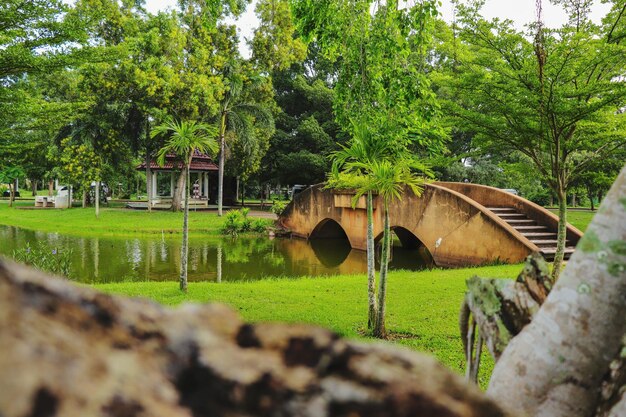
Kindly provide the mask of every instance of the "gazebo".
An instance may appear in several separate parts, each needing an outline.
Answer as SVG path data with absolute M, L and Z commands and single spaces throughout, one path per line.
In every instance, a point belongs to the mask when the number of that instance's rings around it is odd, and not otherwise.
M 146 171 L 146 179 L 147 189 L 151 188 L 151 199 L 148 203 L 153 207 L 160 205 L 171 205 L 172 199 L 175 193 L 177 178 L 182 168 L 182 162 L 173 154 L 168 154 L 165 159 L 165 163 L 161 166 L 154 160 L 150 160 L 150 169 L 147 171 L 145 162 L 136 167 L 137 170 Z M 208 207 L 209 201 L 215 201 L 217 197 L 217 176 L 219 168 L 208 155 L 195 151 L 190 167 L 190 182 L 191 186 L 190 195 L 190 205 L 203 207 Z

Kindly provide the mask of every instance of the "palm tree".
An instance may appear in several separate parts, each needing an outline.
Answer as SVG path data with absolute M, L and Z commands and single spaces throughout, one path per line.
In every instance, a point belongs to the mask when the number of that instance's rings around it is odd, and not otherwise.
M 223 197 L 223 187 L 226 146 L 225 142 L 227 130 L 238 136 L 254 137 L 253 132 L 255 125 L 264 128 L 273 128 L 273 118 L 271 112 L 266 108 L 248 99 L 244 94 L 244 78 L 237 60 L 226 65 L 224 77 L 227 88 L 219 107 L 219 160 L 218 183 L 218 215 L 222 217 Z M 255 78 L 250 78 L 249 81 L 256 82 Z
M 161 134 L 169 134 L 170 136 L 166 143 L 158 152 L 157 161 L 161 166 L 163 165 L 167 154 L 176 154 L 182 161 L 182 168 L 184 176 L 184 181 L 183 186 L 185 190 L 184 203 L 183 230 L 183 239 L 181 253 L 180 289 L 187 293 L 188 240 L 189 186 L 189 169 L 193 156 L 197 152 L 204 153 L 210 155 L 215 153 L 218 147 L 215 137 L 217 132 L 214 126 L 209 125 L 192 121 L 176 121 L 170 118 L 166 122 L 154 128 L 152 132 L 152 138 Z
M 340 150 L 332 154 L 333 160 L 332 173 L 328 183 L 329 188 L 348 188 L 355 189 L 362 188 L 364 179 L 368 173 L 370 164 L 385 157 L 392 152 L 388 142 L 372 134 L 365 123 L 352 122 L 353 132 L 353 137 L 349 147 L 342 146 Z M 366 194 L 367 226 L 366 250 L 367 256 L 368 284 L 368 329 L 371 329 L 376 321 L 377 308 L 375 284 L 375 255 L 373 223 L 373 191 L 369 190 Z
M 427 176 L 432 176 L 431 171 L 423 164 L 411 158 L 398 155 L 393 158 L 388 158 L 372 161 L 368 163 L 356 162 L 348 163 L 350 169 L 360 169 L 367 173 L 361 187 L 357 188 L 353 201 L 354 203 L 365 194 L 377 193 L 383 204 L 383 228 L 382 249 L 379 274 L 377 307 L 373 329 L 373 336 L 380 338 L 386 338 L 385 320 L 386 294 L 388 268 L 390 257 L 391 235 L 389 212 L 389 205 L 394 200 L 401 200 L 404 193 L 408 188 L 417 196 L 421 195 Z M 415 175 L 418 171 L 423 175 Z

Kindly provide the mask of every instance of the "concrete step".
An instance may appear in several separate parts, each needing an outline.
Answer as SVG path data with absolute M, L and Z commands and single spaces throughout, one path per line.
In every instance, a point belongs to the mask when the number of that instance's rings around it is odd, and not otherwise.
M 517 210 L 513 207 L 487 207 L 489 210 L 497 214 L 504 213 L 517 213 Z
M 554 255 L 556 252 L 556 247 L 550 247 L 548 248 L 542 248 L 541 253 L 544 254 Z M 565 248 L 564 253 L 570 253 L 568 254 L 574 253 L 575 249 L 575 247 L 571 247 L 571 246 Z
M 521 213 L 496 213 L 498 216 L 499 217 L 506 220 L 511 219 L 526 219 L 527 217 L 525 214 Z
M 548 261 L 553 261 L 556 251 L 556 247 L 552 247 L 554 248 L 545 248 L 541 249 L 541 253 L 544 258 Z M 566 247 L 564 251 L 564 260 L 569 260 L 575 251 L 575 247 Z
M 550 232 L 529 232 L 527 233 L 522 233 L 522 235 L 530 239 L 533 238 L 538 238 L 536 239 L 543 238 L 549 238 L 556 239 L 557 236 L 556 233 Z
M 515 227 L 516 226 L 535 225 L 537 224 L 534 220 L 530 219 L 505 219 L 506 222 L 511 225 Z
M 531 242 L 537 246 L 541 248 L 545 248 L 556 247 L 557 243 L 557 240 L 552 239 L 546 240 L 541 240 L 537 239 L 535 240 L 531 239 Z M 567 241 L 565 246 L 571 245 L 571 242 Z
M 547 232 L 548 228 L 544 226 L 536 225 L 522 225 L 518 226 L 514 226 L 515 229 L 520 232 Z

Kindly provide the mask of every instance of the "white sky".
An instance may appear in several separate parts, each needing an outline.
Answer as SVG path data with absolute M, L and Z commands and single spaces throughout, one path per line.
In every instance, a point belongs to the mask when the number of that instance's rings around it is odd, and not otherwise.
M 535 0 L 487 0 L 482 12 L 485 17 L 490 19 L 497 17 L 514 21 L 516 28 L 522 30 L 526 24 L 535 20 Z M 248 7 L 246 13 L 239 19 L 237 24 L 242 44 L 242 54 L 249 57 L 249 52 L 243 42 L 244 38 L 252 38 L 253 30 L 259 25 L 253 10 L 255 1 Z M 548 27 L 556 28 L 562 25 L 566 20 L 566 15 L 560 7 L 552 5 L 549 1 L 544 0 L 543 4 L 544 24 Z M 146 8 L 153 13 L 176 5 L 176 0 L 146 0 Z M 610 5 L 602 4 L 599 0 L 595 0 L 592 12 L 592 19 L 597 22 L 610 10 Z M 441 0 L 442 4 L 440 12 L 447 21 L 451 21 L 453 14 L 453 8 L 449 0 Z

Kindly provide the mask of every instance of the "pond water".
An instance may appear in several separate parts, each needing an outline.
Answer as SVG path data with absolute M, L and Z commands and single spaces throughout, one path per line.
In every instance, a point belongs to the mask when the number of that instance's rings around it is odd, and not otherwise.
M 239 238 L 234 239 L 224 238 L 190 239 L 189 262 L 189 281 L 237 281 L 254 280 L 272 277 L 324 276 L 328 275 L 366 273 L 366 252 L 351 249 L 346 239 L 321 239 L 317 240 L 253 238 Z M 71 248 L 71 279 L 85 283 L 138 281 L 178 281 L 181 239 L 156 237 L 142 238 L 108 238 L 78 237 L 28 230 L 10 226 L 0 226 L 0 254 L 10 257 L 15 250 L 29 246 L 44 245 L 51 250 L 65 251 Z M 419 270 L 430 266 L 419 249 L 407 250 L 394 245 L 391 269 L 402 269 Z

